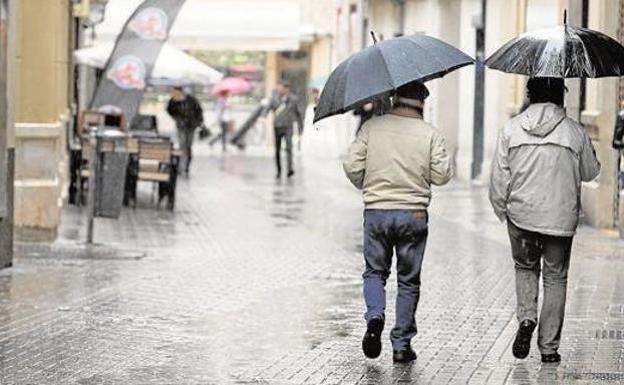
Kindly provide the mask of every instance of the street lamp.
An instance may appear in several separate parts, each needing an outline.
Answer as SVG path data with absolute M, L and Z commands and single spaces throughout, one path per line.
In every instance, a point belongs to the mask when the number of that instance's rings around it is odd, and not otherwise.
M 83 25 L 87 28 L 91 28 L 92 38 L 94 41 L 95 37 L 95 26 L 101 23 L 104 19 L 107 0 L 73 0 L 73 13 L 75 17 L 81 19 Z
M 484 138 L 485 84 L 485 45 L 487 16 L 486 12 L 487 8 L 487 0 L 481 0 L 481 8 L 480 12 L 473 20 L 473 24 L 476 34 L 476 57 L 475 80 L 473 124 L 473 153 L 471 169 L 471 179 L 476 179 L 482 174 L 482 165 L 484 157 Z
M 89 12 L 87 19 L 87 25 L 93 28 L 96 25 L 100 23 L 104 20 L 105 15 L 105 11 L 107 0 L 91 0 Z

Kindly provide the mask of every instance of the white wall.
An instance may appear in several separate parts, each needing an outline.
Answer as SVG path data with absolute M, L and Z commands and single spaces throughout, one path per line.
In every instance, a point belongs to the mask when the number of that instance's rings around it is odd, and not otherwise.
M 563 16 L 560 12 L 559 0 L 527 0 L 526 21 L 526 31 L 532 31 L 538 29 L 552 27 L 563 23 Z

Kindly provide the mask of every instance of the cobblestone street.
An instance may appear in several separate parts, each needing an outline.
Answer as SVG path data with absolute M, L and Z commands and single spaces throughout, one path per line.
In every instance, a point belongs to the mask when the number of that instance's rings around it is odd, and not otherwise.
M 411 366 L 393 365 L 386 326 L 382 356 L 377 360 L 366 360 L 359 349 L 364 327 L 361 293 L 361 198 L 342 176 L 338 160 L 298 159 L 298 172 L 293 181 L 275 181 L 272 160 L 265 156 L 230 154 L 224 156 L 201 154 L 189 179 L 179 180 L 176 212 L 154 209 L 150 202 L 150 184 L 142 186 L 137 210 L 126 209 L 118 221 L 97 219 L 95 237 L 100 246 L 85 249 L 83 216 L 75 206 L 66 210 L 60 240 L 52 245 L 18 245 L 15 267 L 0 272 L 0 383 L 5 384 L 403 384 L 594 384 L 624 383 L 624 245 L 615 234 L 582 228 L 574 246 L 567 311 L 560 352 L 564 358 L 560 366 L 541 365 L 535 342 L 529 359 L 520 362 L 512 357 L 510 345 L 516 329 L 513 269 L 505 227 L 496 221 L 487 201 L 485 188 L 456 183 L 435 191 L 428 247 L 423 268 L 421 303 L 417 315 L 419 333 L 413 344 L 420 358 Z M 394 296 L 394 271 L 389 283 L 389 296 Z M 389 299 L 388 324 L 392 323 L 393 301 Z

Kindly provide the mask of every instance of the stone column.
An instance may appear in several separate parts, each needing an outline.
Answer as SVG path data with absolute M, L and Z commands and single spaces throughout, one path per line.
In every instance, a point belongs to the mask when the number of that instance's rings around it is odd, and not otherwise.
M 586 126 L 597 152 L 602 168 L 600 176 L 593 182 L 583 184 L 582 201 L 584 213 L 583 222 L 596 227 L 606 228 L 613 227 L 613 197 L 616 189 L 614 168 L 616 159 L 616 153 L 611 146 L 612 137 L 618 102 L 618 83 L 616 78 L 606 78 L 604 79 L 591 79 L 587 81 L 587 87 L 586 110 L 581 112 L 581 122 Z M 595 0 L 590 2 L 589 17 L 589 28 L 601 31 L 616 39 L 619 23 L 619 5 L 617 1 L 607 0 Z
M 16 140 L 15 221 L 17 238 L 27 240 L 51 240 L 55 238 L 60 221 L 63 197 L 67 188 L 67 154 L 66 145 L 69 102 L 69 74 L 71 59 L 69 46 L 71 17 L 69 0 L 21 0 L 17 19 L 19 24 L 19 41 L 17 58 L 20 69 L 17 82 Z
M 4 27 L 7 34 L 7 46 L 0 48 L 0 59 L 6 60 L 1 67 L 2 72 L 0 76 L 2 78 L 0 90 L 0 98 L 4 99 L 0 104 L 3 108 L 0 112 L 0 151 L 3 157 L 1 166 L 5 168 L 0 174 L 3 179 L 0 184 L 3 189 L 0 194 L 4 194 L 2 212 L 0 216 L 0 268 L 10 267 L 13 262 L 13 209 L 14 189 L 13 185 L 14 175 L 14 145 L 13 122 L 15 78 L 17 68 L 15 64 L 16 18 L 17 0 L 5 1 L 6 8 L 1 11 L 6 13 L 1 16 L 6 24 Z

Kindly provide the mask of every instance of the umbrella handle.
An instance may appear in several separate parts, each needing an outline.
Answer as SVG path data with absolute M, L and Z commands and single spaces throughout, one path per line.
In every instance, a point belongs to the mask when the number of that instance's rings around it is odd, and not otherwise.
M 377 44 L 378 41 L 374 31 L 371 30 L 370 33 L 373 40 L 373 43 L 376 44 Z
M 564 9 L 563 24 L 566 25 L 567 25 L 567 9 Z

